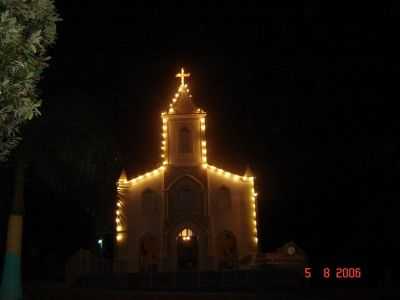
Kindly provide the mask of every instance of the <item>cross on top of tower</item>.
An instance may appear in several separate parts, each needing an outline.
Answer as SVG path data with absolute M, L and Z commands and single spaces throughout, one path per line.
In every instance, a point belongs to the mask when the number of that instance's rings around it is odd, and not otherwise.
M 184 72 L 184 68 L 181 68 L 180 74 L 179 72 L 178 74 L 177 72 L 176 77 L 179 77 L 181 80 L 181 86 L 184 86 L 185 82 L 185 77 L 190 77 L 190 73 L 186 73 Z

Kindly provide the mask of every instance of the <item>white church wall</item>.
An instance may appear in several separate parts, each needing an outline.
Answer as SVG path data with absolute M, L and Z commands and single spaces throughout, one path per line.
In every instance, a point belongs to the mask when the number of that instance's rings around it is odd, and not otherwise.
M 159 175 L 148 178 L 131 186 L 127 193 L 126 214 L 128 227 L 127 228 L 127 248 L 129 264 L 129 271 L 133 272 L 138 271 L 139 259 L 139 250 L 141 238 L 146 234 L 150 234 L 155 237 L 159 244 L 159 248 L 161 248 L 162 232 L 162 221 L 164 208 L 163 193 L 163 174 L 162 171 Z M 143 192 L 150 191 L 154 192 L 156 204 L 154 211 L 144 211 L 145 207 L 143 204 Z
M 208 172 L 209 202 L 209 214 L 210 212 L 212 238 L 214 246 L 213 252 L 216 256 L 217 251 L 215 242 L 219 234 L 220 234 L 224 231 L 228 231 L 233 233 L 236 239 L 239 258 L 254 252 L 256 246 L 253 238 L 252 229 L 252 211 L 250 199 L 251 191 L 251 184 L 248 182 L 234 181 L 221 175 L 210 172 Z M 222 187 L 226 187 L 230 190 L 231 208 L 223 212 L 218 205 L 219 197 L 219 189 Z

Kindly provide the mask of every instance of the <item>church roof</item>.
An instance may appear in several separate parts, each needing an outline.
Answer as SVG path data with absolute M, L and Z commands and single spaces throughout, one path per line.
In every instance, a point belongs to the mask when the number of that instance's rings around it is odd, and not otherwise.
M 169 106 L 168 114 L 185 114 L 200 113 L 204 113 L 204 111 L 197 107 L 194 103 L 187 84 L 186 85 L 184 81 L 185 77 L 189 77 L 191 73 L 185 73 L 183 68 L 181 68 L 181 72 L 175 75 L 181 78 L 181 83 L 171 102 Z
M 192 96 L 189 92 L 189 90 L 186 85 L 183 87 L 181 86 L 178 91 L 175 98 L 174 98 L 171 106 L 170 106 L 176 114 L 188 114 L 193 113 L 200 112 L 192 100 Z

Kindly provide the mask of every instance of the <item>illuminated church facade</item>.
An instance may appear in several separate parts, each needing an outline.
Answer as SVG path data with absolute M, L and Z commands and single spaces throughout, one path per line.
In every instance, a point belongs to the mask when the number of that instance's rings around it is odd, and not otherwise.
M 128 272 L 149 271 L 213 270 L 239 268 L 240 262 L 256 256 L 258 247 L 256 212 L 256 200 L 257 194 L 254 189 L 254 178 L 249 171 L 243 176 L 231 173 L 208 163 L 207 158 L 206 113 L 195 105 L 185 80 L 190 74 L 186 74 L 183 69 L 176 76 L 180 78 L 180 85 L 169 106 L 168 111 L 161 113 L 161 163 L 157 168 L 134 178 L 128 178 L 123 171 L 118 181 L 118 196 L 116 202 L 116 244 L 115 255 L 117 260 L 126 263 Z

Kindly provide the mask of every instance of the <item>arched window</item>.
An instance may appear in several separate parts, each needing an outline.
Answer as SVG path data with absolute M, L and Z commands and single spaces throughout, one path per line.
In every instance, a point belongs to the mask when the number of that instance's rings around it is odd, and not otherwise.
M 222 211 L 226 211 L 231 209 L 231 195 L 230 191 L 227 187 L 223 186 L 219 188 L 217 195 L 217 200 L 216 198 L 218 210 Z
M 182 153 L 191 153 L 193 150 L 192 139 L 191 132 L 188 128 L 184 127 L 180 129 L 179 134 L 179 152 Z
M 141 204 L 142 212 L 143 214 L 148 215 L 154 214 L 158 210 L 157 195 L 154 191 L 150 189 L 146 189 L 142 194 Z

